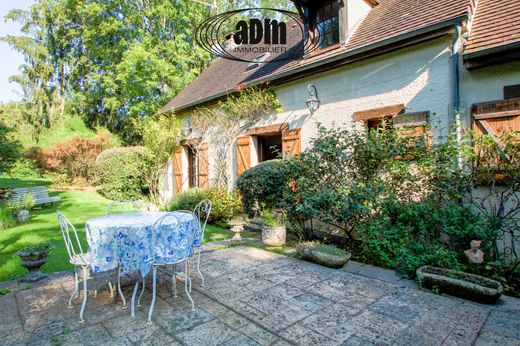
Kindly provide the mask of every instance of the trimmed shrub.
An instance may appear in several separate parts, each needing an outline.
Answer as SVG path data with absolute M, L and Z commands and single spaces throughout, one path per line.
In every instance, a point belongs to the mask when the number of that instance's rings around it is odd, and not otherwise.
M 147 195 L 147 184 L 146 179 L 149 168 L 148 158 L 143 147 L 123 147 L 108 149 L 104 151 L 97 157 L 95 165 L 96 178 L 96 183 L 99 188 L 99 192 L 107 198 L 114 200 L 125 200 L 129 199 L 134 200 L 139 199 Z
M 14 139 L 11 133 L 14 130 L 10 128 L 1 123 L 0 124 L 0 173 L 7 171 L 14 165 L 17 160 L 21 155 L 21 144 L 18 140 Z
M 215 188 L 205 189 L 206 190 L 197 189 L 193 189 L 177 194 L 172 201 L 169 209 L 170 211 L 179 210 L 193 210 L 198 203 L 204 199 L 209 199 L 212 203 L 212 209 L 209 221 L 211 223 L 232 218 L 234 213 L 238 211 L 240 207 L 240 203 L 236 195 L 224 189 Z
M 237 182 L 237 187 L 241 194 L 244 211 L 251 217 L 258 215 L 261 208 L 272 209 L 280 207 L 280 202 L 282 199 L 284 188 L 287 183 L 285 171 L 284 161 L 280 160 L 271 160 L 259 164 L 243 173 L 239 178 Z
M 105 150 L 114 146 L 113 139 L 108 131 L 101 131 L 98 137 L 92 138 L 84 138 L 76 137 L 65 142 L 60 143 L 49 149 L 42 150 L 38 155 L 39 164 L 43 169 L 55 172 L 67 174 L 68 178 L 72 180 L 79 177 L 87 179 L 92 179 L 95 175 L 95 162 L 99 154 Z

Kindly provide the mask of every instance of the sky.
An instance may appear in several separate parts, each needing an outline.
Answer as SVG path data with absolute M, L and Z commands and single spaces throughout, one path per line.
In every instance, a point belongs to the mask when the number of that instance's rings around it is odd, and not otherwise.
M 9 47 L 9 45 L 4 42 L 0 41 L 0 102 L 17 101 L 22 99 L 22 89 L 15 83 L 9 83 L 9 77 L 18 73 L 18 67 L 24 63 L 23 56 Z M 5 15 L 13 8 L 29 9 L 36 0 L 0 0 L 0 37 L 7 35 L 21 35 L 19 23 L 14 23 L 10 21 L 6 23 L 4 19 Z

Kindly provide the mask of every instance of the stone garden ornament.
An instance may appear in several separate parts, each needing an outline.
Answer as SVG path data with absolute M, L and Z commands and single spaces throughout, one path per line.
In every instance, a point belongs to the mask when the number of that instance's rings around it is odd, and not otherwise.
M 473 264 L 482 264 L 484 261 L 484 253 L 481 249 L 480 251 L 481 241 L 476 240 L 472 240 L 470 244 L 471 248 L 465 251 L 464 252 L 469 262 Z

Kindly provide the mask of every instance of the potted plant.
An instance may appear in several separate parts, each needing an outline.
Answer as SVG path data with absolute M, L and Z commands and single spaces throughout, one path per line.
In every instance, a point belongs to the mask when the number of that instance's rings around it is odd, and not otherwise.
M 230 229 L 234 234 L 233 239 L 232 237 L 231 241 L 239 242 L 243 240 L 240 233 L 242 232 L 244 228 L 245 220 L 243 216 L 235 216 L 232 218 L 227 222 L 230 227 Z
M 276 211 L 267 209 L 261 212 L 262 222 L 262 241 L 267 248 L 276 248 L 281 247 L 285 244 L 286 240 L 286 228 L 283 213 L 279 211 Z
M 432 289 L 432 288 L 455 296 L 489 304 L 495 303 L 500 297 L 503 291 L 502 285 L 497 281 L 484 277 L 459 271 L 429 266 L 423 266 L 416 271 L 417 279 L 422 286 Z
M 20 281 L 27 282 L 36 282 L 48 276 L 44 274 L 39 271 L 39 270 L 43 264 L 47 263 L 47 257 L 51 248 L 51 244 L 43 244 L 39 245 L 33 246 L 28 246 L 21 249 L 16 254 L 21 258 L 23 267 L 27 268 L 30 272 Z
M 344 250 L 332 245 L 328 245 L 317 242 L 306 242 L 298 244 L 297 249 L 298 254 L 304 259 L 322 265 L 332 268 L 340 268 L 344 266 L 349 260 L 351 258 L 351 254 Z

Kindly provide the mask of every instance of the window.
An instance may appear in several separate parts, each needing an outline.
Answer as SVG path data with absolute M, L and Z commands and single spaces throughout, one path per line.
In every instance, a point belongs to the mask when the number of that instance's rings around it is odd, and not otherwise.
M 265 53 L 260 55 L 259 55 L 247 66 L 246 71 L 252 70 L 253 69 L 257 67 L 268 58 L 269 58 L 270 54 L 271 53 Z
M 189 186 L 190 188 L 195 187 L 199 187 L 198 176 L 198 156 L 195 151 L 191 146 L 188 146 L 188 168 L 189 182 Z
M 278 135 L 262 136 L 258 136 L 258 162 L 262 162 L 271 160 L 279 158 L 282 152 L 282 135 L 280 134 Z
M 319 8 L 316 21 L 316 29 L 317 39 L 319 40 L 318 44 L 320 48 L 325 48 L 339 43 L 339 39 L 340 35 L 339 30 L 339 1 L 332 1 Z
M 520 98 L 520 84 L 516 85 L 505 86 L 504 89 L 504 98 L 507 99 Z

